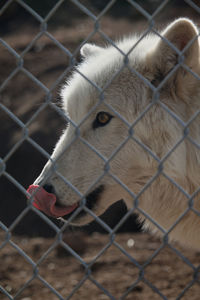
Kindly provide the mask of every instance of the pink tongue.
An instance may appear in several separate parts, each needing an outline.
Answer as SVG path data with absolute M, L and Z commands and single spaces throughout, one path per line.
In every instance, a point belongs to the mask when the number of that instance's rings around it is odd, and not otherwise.
M 33 206 L 42 211 L 49 216 L 54 217 L 61 217 L 70 213 L 79 205 L 77 204 L 75 204 L 71 206 L 67 206 L 59 207 L 61 206 L 56 206 L 56 197 L 54 194 L 46 192 L 43 188 L 38 186 L 39 185 L 30 185 L 28 189 L 27 190 L 28 193 L 32 195 L 34 194 L 34 197 Z

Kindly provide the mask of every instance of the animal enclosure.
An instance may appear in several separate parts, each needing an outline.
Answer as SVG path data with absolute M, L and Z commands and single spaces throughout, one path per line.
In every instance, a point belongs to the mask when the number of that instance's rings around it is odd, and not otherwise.
M 154 86 L 138 71 L 128 66 L 128 55 L 150 33 L 157 35 L 172 21 L 179 17 L 190 17 L 198 26 L 200 13 L 199 1 L 178 1 L 109 1 L 51 1 L 42 7 L 38 1 L 7 0 L 0 4 L 1 31 L 0 48 L 1 57 L 0 88 L 0 116 L 1 121 L 0 138 L 0 190 L 1 194 L 0 209 L 0 294 L 2 300 L 11 299 L 29 300 L 36 299 L 135 299 L 199 299 L 200 287 L 199 259 L 200 253 L 183 247 L 177 243 L 169 241 L 168 236 L 181 221 L 187 213 L 192 212 L 200 218 L 200 212 L 194 206 L 193 199 L 200 189 L 190 196 L 177 181 L 165 174 L 164 164 L 182 142 L 186 139 L 200 151 L 200 145 L 189 136 L 189 126 L 198 116 L 199 110 L 186 123 L 159 100 L 160 89 L 181 66 L 200 81 L 199 76 L 184 64 L 184 52 L 178 51 L 175 46 L 164 39 L 179 57 L 177 66 L 163 78 L 161 85 Z M 72 228 L 69 224 L 49 218 L 32 205 L 33 199 L 25 200 L 28 195 L 26 189 L 35 179 L 50 156 L 56 142 L 67 122 L 72 122 L 61 109 L 60 100 L 60 92 L 63 84 L 72 72 L 83 59 L 80 55 L 80 47 L 89 42 L 99 45 L 109 45 L 121 52 L 114 41 L 134 32 L 139 32 L 140 36 L 128 54 L 121 53 L 124 58 L 124 66 L 153 90 L 154 95 L 151 104 L 145 108 L 136 121 L 130 124 L 109 105 L 111 111 L 125 122 L 127 127 L 127 140 L 132 139 L 157 162 L 158 166 L 155 174 L 143 187 L 138 194 L 134 194 L 120 179 L 113 175 L 113 180 L 130 194 L 133 199 L 133 207 L 120 215 L 123 205 L 116 209 L 114 218 L 111 210 L 109 215 L 101 218 L 87 208 L 83 198 L 78 212 L 85 209 L 96 222 L 79 230 Z M 161 174 L 188 199 L 188 207 L 167 231 L 147 213 L 139 207 L 140 198 Z M 148 147 L 134 136 L 135 127 L 155 104 L 160 102 L 164 111 L 182 127 L 182 135 L 160 160 Z M 133 213 L 139 213 L 156 226 L 161 233 L 161 239 L 149 233 L 132 233 L 129 227 L 138 229 L 135 218 L 131 219 Z M 121 142 L 107 161 L 99 152 L 80 136 L 79 124 L 72 123 L 76 128 L 76 139 L 79 139 L 104 162 L 104 173 L 99 176 L 97 182 L 110 171 L 109 166 L 114 156 L 124 147 L 125 141 Z M 123 70 L 119 70 L 108 79 L 104 88 L 100 88 L 83 74 L 81 74 L 99 93 L 99 104 L 104 100 L 104 96 L 109 86 Z M 125 229 L 126 233 L 118 233 L 128 219 L 131 224 Z M 66 178 L 65 183 L 73 188 L 72 184 Z M 72 221 L 77 212 L 70 217 Z M 84 116 L 85 121 L 89 113 Z

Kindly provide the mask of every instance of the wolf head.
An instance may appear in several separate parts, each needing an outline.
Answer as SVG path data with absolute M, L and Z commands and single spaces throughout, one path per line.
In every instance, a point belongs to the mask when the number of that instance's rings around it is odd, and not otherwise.
M 90 222 L 93 218 L 93 214 L 100 215 L 114 202 L 123 198 L 129 208 L 136 207 L 141 212 L 143 211 L 165 228 L 169 228 L 179 215 L 187 206 L 187 201 L 172 197 L 180 194 L 179 190 L 175 192 L 175 187 L 169 179 L 173 180 L 189 193 L 197 181 L 191 183 L 195 170 L 199 169 L 200 157 L 197 149 L 183 138 L 186 123 L 191 119 L 194 113 L 199 107 L 200 84 L 198 78 L 200 73 L 198 32 L 196 26 L 189 19 L 181 18 L 170 24 L 163 32 L 125 38 L 114 45 L 106 46 L 105 48 L 90 44 L 85 44 L 81 49 L 81 53 L 84 58 L 62 90 L 63 107 L 68 123 L 49 160 L 33 185 L 44 186 L 47 192 L 52 192 L 56 197 L 56 206 L 79 208 L 84 203 L 82 212 L 73 221 L 78 224 L 84 224 Z M 197 119 L 187 126 L 191 130 L 186 134 L 199 143 L 200 138 Z

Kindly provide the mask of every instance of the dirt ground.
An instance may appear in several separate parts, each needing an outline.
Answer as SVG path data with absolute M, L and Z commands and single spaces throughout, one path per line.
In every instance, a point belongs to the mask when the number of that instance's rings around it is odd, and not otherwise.
M 176 251 L 168 246 L 162 247 L 162 243 L 157 239 L 146 233 L 135 234 L 131 233 L 119 234 L 115 235 L 115 244 L 110 245 L 111 237 L 97 233 L 89 235 L 82 232 L 67 233 L 63 238 L 80 256 L 86 262 L 81 262 L 57 245 L 55 238 L 44 238 L 39 236 L 50 235 L 48 226 L 33 213 L 27 213 L 12 229 L 19 234 L 24 234 L 28 236 L 12 236 L 12 241 L 4 245 L 5 235 L 0 228 L 0 285 L 12 296 L 18 294 L 17 300 L 55 300 L 61 298 L 79 300 L 123 299 L 130 300 L 173 299 L 200 300 L 200 279 L 188 263 L 183 260 L 183 256 L 197 268 L 200 264 L 200 254 L 190 250 L 185 250 L 175 245 L 181 252 L 181 256 L 177 255 Z M 70 73 L 64 73 L 69 64 L 69 58 L 63 50 L 44 34 L 39 37 L 31 46 L 27 47 L 39 32 L 40 26 L 28 13 L 25 24 L 18 11 L 13 8 L 11 15 L 4 13 L 0 19 L 0 34 L 4 41 L 23 57 L 23 61 L 19 59 L 2 44 L 0 44 L 0 81 L 1 89 L 0 102 L 13 113 L 26 125 L 31 138 L 50 154 L 65 124 L 63 120 L 49 104 L 39 114 L 34 115 L 37 110 L 47 100 L 44 89 L 23 70 L 27 70 L 45 86 L 51 89 L 53 102 L 57 104 L 59 100 L 59 90 L 66 77 Z M 29 186 L 40 172 L 46 160 L 24 137 L 24 131 L 4 110 L 0 109 L 0 158 L 5 158 L 8 153 L 13 154 L 6 158 L 6 171 L 25 188 Z M 71 6 L 60 22 L 50 20 L 48 30 L 54 37 L 80 60 L 78 47 L 94 29 L 94 23 L 86 14 L 71 10 Z M 141 31 L 148 28 L 148 23 L 144 16 L 138 17 L 138 12 L 130 10 L 124 14 L 105 14 L 100 21 L 100 30 L 110 38 L 115 39 L 135 31 Z M 10 226 L 26 206 L 26 196 L 3 174 L 0 178 L 0 225 Z M 159 28 L 179 16 L 187 16 L 193 18 L 200 26 L 199 15 L 190 7 L 175 7 L 171 6 L 166 7 L 155 16 L 155 26 Z M 105 39 L 97 31 L 90 40 L 99 44 L 105 43 Z M 128 252 L 130 256 L 126 255 L 119 250 L 119 244 Z M 8 300 L 8 297 L 0 292 L 0 300 Z M 106 296 L 99 287 L 102 286 L 111 296 Z M 94 261 L 90 269 L 85 269 L 85 264 L 89 264 Z M 20 248 L 30 257 L 25 259 Z M 141 271 L 136 267 L 135 258 L 139 264 Z M 49 283 L 55 289 L 54 294 L 49 287 Z M 185 295 L 178 297 L 185 288 Z M 97 254 L 104 248 L 101 257 Z M 160 295 L 155 292 L 156 288 L 160 290 Z M 126 293 L 130 288 L 130 293 L 125 297 Z M 161 246 L 160 252 L 155 251 Z M 18 71 L 13 73 L 18 65 Z M 15 144 L 18 145 L 13 152 Z M 33 235 L 38 237 L 29 238 Z
M 16 299 L 25 300 L 55 300 L 60 298 L 49 288 L 50 284 L 64 299 L 83 300 L 122 299 L 133 300 L 169 299 L 200 300 L 200 275 L 195 275 L 193 270 L 188 263 L 184 262 L 183 258 L 193 264 L 194 268 L 199 266 L 200 258 L 200 254 L 191 250 L 183 250 L 178 245 L 174 244 L 176 251 L 167 246 L 163 247 L 161 241 L 148 234 L 116 234 L 114 241 L 115 244 L 110 245 L 111 236 L 94 233 L 90 236 L 80 232 L 68 233 L 63 238 L 66 243 L 80 255 L 80 259 L 82 263 L 61 246 L 56 246 L 56 239 L 48 238 L 25 238 L 13 237 L 12 241 L 26 253 L 31 261 L 32 265 L 20 254 L 14 246 L 8 243 L 1 249 L 0 264 L 0 281 L 3 288 L 13 296 L 21 289 L 21 292 Z M 1 294 L 0 300 L 8 300 L 7 296 Z M 103 293 L 100 287 L 106 290 L 110 295 L 110 297 Z M 118 245 L 128 253 L 127 255 L 121 252 Z M 84 264 L 90 265 L 92 261 L 93 263 L 89 269 L 86 269 Z M 0 243 L 4 241 L 5 236 L 2 233 Z M 185 288 L 186 290 L 185 294 L 179 298 L 179 296 Z M 136 267 L 135 260 L 136 260 L 142 271 Z M 121 297 L 130 289 L 126 298 Z M 158 289 L 161 294 L 158 294 L 154 289 Z M 157 249 L 161 249 L 157 254 Z M 145 264 L 148 260 L 149 264 Z

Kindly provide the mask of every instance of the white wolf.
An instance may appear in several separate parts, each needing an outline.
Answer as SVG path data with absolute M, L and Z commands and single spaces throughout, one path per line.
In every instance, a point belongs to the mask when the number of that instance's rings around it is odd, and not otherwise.
M 198 31 L 193 22 L 185 18 L 181 18 L 171 23 L 161 34 L 150 34 L 143 37 L 133 36 L 123 39 L 116 43 L 116 47 L 111 45 L 104 48 L 90 44 L 85 44 L 80 51 L 85 60 L 76 69 L 62 90 L 63 108 L 70 121 L 67 127 L 56 146 L 51 158 L 47 163 L 42 172 L 33 185 L 29 187 L 29 192 L 34 194 L 34 205 L 49 215 L 57 217 L 65 215 L 75 211 L 82 203 L 80 199 L 85 197 L 85 206 L 93 211 L 95 215 L 100 215 L 114 202 L 123 198 L 130 210 L 135 205 L 143 219 L 143 212 L 148 216 L 146 222 L 150 228 L 159 230 L 152 220 L 159 224 L 165 231 L 169 231 L 169 237 L 189 246 L 200 249 L 200 202 L 198 190 L 200 186 L 200 118 L 197 113 L 200 108 L 200 60 Z M 73 221 L 79 225 L 87 223 L 93 220 L 91 214 L 84 211 Z M 55 166 L 51 161 L 56 161 Z

